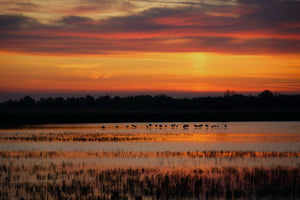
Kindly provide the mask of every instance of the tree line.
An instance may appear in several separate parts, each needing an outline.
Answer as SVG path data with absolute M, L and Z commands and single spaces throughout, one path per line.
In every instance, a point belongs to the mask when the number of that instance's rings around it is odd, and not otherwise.
M 146 95 L 142 95 L 123 97 L 115 96 L 117 97 L 111 97 L 108 95 L 96 98 L 90 95 L 86 95 L 85 97 L 71 98 L 56 97 L 43 98 L 36 100 L 29 96 L 26 96 L 18 100 L 10 100 L 0 103 L 0 108 L 2 111 L 9 110 L 29 110 L 33 109 L 40 110 L 74 110 L 72 109 L 81 110 L 91 109 L 110 110 L 188 110 L 211 109 L 253 109 L 251 108 L 260 109 L 270 108 L 281 109 L 300 109 L 300 95 L 289 95 L 273 94 L 270 90 L 265 90 L 257 96 L 237 94 L 233 92 L 226 92 L 224 96 L 212 97 L 175 98 L 165 95 L 158 95 L 154 96 Z

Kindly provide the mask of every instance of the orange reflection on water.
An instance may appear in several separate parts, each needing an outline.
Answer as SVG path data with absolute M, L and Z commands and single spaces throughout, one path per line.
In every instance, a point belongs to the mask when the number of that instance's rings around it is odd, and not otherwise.
M 268 133 L 256 133 L 250 134 L 240 133 L 242 134 L 234 133 L 194 133 L 139 133 L 141 134 L 133 133 L 67 133 L 33 133 L 27 134 L 23 133 L 17 134 L 0 134 L 0 141 L 4 142 L 13 141 L 17 141 L 24 142 L 22 141 L 47 142 L 128 142 L 137 142 L 142 141 L 161 142 L 159 141 L 168 142 L 259 142 L 300 142 L 300 135 L 291 133 L 290 134 Z

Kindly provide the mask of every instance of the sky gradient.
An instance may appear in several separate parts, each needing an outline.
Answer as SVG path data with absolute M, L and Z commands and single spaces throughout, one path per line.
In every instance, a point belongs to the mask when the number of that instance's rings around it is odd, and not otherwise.
M 254 92 L 266 89 L 281 92 L 300 92 L 300 1 L 292 0 L 229 0 L 224 1 L 212 0 L 172 0 L 168 1 L 152 0 L 51 0 L 27 0 L 0 0 L 0 92 L 108 92 L 154 92 L 209 92 L 224 91 L 228 89 L 240 92 Z

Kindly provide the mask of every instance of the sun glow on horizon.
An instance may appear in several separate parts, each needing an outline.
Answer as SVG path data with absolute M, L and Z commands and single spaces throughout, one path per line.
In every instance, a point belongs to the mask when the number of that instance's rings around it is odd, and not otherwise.
M 262 90 L 266 88 L 276 91 L 300 91 L 300 72 L 298 68 L 300 65 L 297 55 L 272 56 L 262 55 L 233 55 L 210 53 L 149 53 L 131 52 L 126 54 L 114 55 L 92 56 L 86 57 L 64 56 L 51 56 L 29 55 L 10 53 L 1 53 L 0 60 L 2 64 L 1 82 L 1 90 L 8 89 L 14 91 L 31 90 L 38 91 L 57 90 L 84 91 L 135 91 L 139 90 L 152 91 L 187 91 L 191 92 L 224 91 L 228 89 L 239 91 L 255 91 Z

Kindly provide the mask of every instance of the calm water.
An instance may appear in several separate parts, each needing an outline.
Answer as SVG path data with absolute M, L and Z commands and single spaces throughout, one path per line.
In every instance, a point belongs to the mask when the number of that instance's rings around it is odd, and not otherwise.
M 13 129 L 0 129 L 0 134 L 5 133 L 74 133 L 111 133 L 115 134 L 122 133 L 197 133 L 201 134 L 210 133 L 226 134 L 230 133 L 257 134 L 255 133 L 261 134 L 263 133 L 268 134 L 272 134 L 276 133 L 283 134 L 300 134 L 300 122 L 283 122 L 278 121 L 274 122 L 184 122 L 176 123 L 178 122 L 170 123 L 151 123 L 152 124 L 151 128 L 145 128 L 149 123 L 101 123 L 79 124 L 49 124 L 45 125 L 25 126 L 23 128 Z M 194 128 L 194 124 L 198 125 L 200 124 L 205 125 L 206 123 L 209 127 Z M 188 124 L 190 127 L 186 129 L 181 128 L 184 124 Z M 170 124 L 174 124 L 178 125 L 178 128 L 172 128 Z M 132 130 L 131 126 L 136 124 L 137 128 L 133 129 Z M 220 127 L 212 128 L 211 129 L 211 125 L 217 125 Z M 163 125 L 162 129 L 154 125 Z M 105 129 L 100 128 L 105 125 Z M 167 124 L 167 128 L 163 127 Z M 224 127 L 225 124 L 228 127 Z M 129 125 L 129 128 L 125 127 Z M 115 127 L 118 126 L 118 129 Z
M 66 198 L 73 199 L 216 199 L 292 199 L 300 199 L 300 122 L 195 122 L 191 123 L 151 123 L 129 123 L 77 124 L 59 124 L 28 126 L 16 129 L 0 129 L 0 199 L 62 199 Z M 183 129 L 184 124 L 190 125 Z
M 20 129 L 4 129 L 0 130 L 0 138 L 7 135 L 26 136 L 33 134 L 37 135 L 58 134 L 86 134 L 109 135 L 117 136 L 123 134 L 133 136 L 145 135 L 156 139 L 152 142 L 140 140 L 139 141 L 131 140 L 123 142 L 97 142 L 93 141 L 89 142 L 57 142 L 41 141 L 35 142 L 23 140 L 21 141 L 0 141 L 0 151 L 9 150 L 20 151 L 51 151 L 49 150 L 57 151 L 213 151 L 211 150 L 224 151 L 300 151 L 300 122 L 230 122 L 226 123 L 212 122 L 207 123 L 195 122 L 193 123 L 151 123 L 152 128 L 145 128 L 150 123 L 134 123 L 136 128 L 131 127 L 134 124 L 118 123 L 90 124 L 56 124 L 25 127 Z M 183 124 L 188 124 L 190 128 L 182 129 Z M 198 128 L 193 125 L 197 125 L 201 124 L 205 127 Z M 175 124 L 179 127 L 171 127 L 171 124 Z M 162 128 L 156 127 L 162 124 Z M 219 127 L 210 127 L 216 125 Z M 206 123 L 209 127 L 204 126 Z M 105 128 L 100 127 L 105 126 Z

